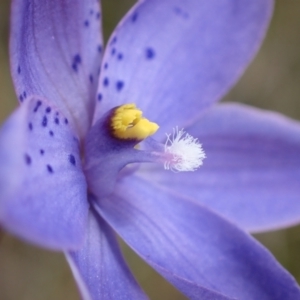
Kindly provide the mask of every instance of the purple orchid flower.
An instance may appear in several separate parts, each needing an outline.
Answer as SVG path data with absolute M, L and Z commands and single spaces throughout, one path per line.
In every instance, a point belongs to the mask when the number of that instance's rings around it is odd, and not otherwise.
M 300 299 L 300 291 L 295 281 L 258 242 L 234 224 L 247 231 L 257 231 L 282 227 L 299 221 L 299 169 L 300 125 L 277 114 L 233 104 L 224 104 L 208 109 L 235 83 L 251 60 L 263 39 L 272 11 L 272 0 L 189 0 L 184 2 L 177 0 L 147 0 L 138 2 L 114 31 L 102 57 L 103 44 L 99 31 L 101 15 L 97 0 L 14 0 L 12 5 L 11 52 L 12 74 L 21 105 L 5 123 L 0 134 L 0 190 L 0 222 L 3 227 L 20 237 L 44 247 L 64 251 L 84 299 L 147 299 L 135 281 L 121 255 L 114 232 L 118 233 L 134 251 L 190 299 Z M 197 172 L 174 172 L 164 170 L 164 166 L 179 171 L 193 170 L 201 164 L 204 154 L 198 141 L 202 142 L 207 158 Z M 165 146 L 166 135 L 177 127 L 179 131 L 170 136 Z M 156 123 L 161 127 L 152 138 L 148 137 L 157 129 Z M 142 118 L 141 112 L 152 122 Z M 141 110 L 132 105 L 126 103 L 135 103 Z M 184 135 L 181 128 L 191 135 Z

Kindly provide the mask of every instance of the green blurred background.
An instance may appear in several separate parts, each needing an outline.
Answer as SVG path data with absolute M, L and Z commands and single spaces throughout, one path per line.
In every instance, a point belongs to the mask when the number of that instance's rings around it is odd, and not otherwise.
M 262 108 L 274 110 L 296 119 L 300 120 L 300 1 L 290 0 L 278 0 L 276 3 L 274 16 L 266 39 L 258 55 L 236 87 L 224 99 L 238 101 Z M 0 300 L 7 300 L 67 300 L 80 299 L 78 292 L 70 271 L 62 254 L 44 250 L 25 243 L 4 232 L 0 232 Z M 296 278 L 300 283 L 300 226 L 293 228 L 262 234 L 256 236 Z M 9 13 L 10 0 L 0 0 L 0 124 L 9 115 L 17 104 L 9 72 L 8 51 Z M 151 298 L 155 300 L 177 300 L 185 298 L 151 269 L 142 262 L 138 257 L 122 244 L 125 256 L 140 283 Z M 107 38 L 119 20 L 135 1 L 130 0 L 103 0 L 105 38 Z

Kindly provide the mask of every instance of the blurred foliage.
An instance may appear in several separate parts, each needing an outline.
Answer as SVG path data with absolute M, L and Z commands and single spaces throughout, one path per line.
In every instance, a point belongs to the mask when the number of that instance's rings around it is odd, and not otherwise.
M 296 119 L 300 120 L 300 34 L 300 2 L 291 0 L 282 1 L 278 0 L 276 4 L 275 12 L 270 29 L 264 44 L 256 58 L 237 85 L 225 98 L 225 100 L 238 101 L 259 107 L 278 111 Z M 72 299 L 76 300 L 80 298 L 69 268 L 62 254 L 41 249 L 25 243 L 6 233 L 0 233 L 0 300 L 23 300 L 54 299 L 59 300 Z M 256 235 L 257 239 L 270 249 L 276 257 L 296 278 L 300 283 L 300 226 L 293 228 Z M 9 72 L 8 50 L 9 10 L 10 0 L 1 0 L 0 5 L 0 123 L 5 119 L 17 104 Z M 140 283 L 151 298 L 155 300 L 179 300 L 185 298 L 137 257 L 128 247 L 121 243 L 125 257 Z M 133 0 L 103 0 L 104 34 L 106 40 L 117 23 L 134 2 Z

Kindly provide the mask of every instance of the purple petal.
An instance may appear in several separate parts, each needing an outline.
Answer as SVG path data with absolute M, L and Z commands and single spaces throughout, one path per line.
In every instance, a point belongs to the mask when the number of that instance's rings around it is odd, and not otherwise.
M 10 45 L 12 75 L 20 102 L 26 101 L 27 96 L 38 95 L 50 99 L 76 126 L 81 137 L 90 124 L 95 98 L 96 87 L 98 79 L 102 49 L 102 40 L 100 34 L 100 23 L 101 15 L 98 1 L 92 0 L 81 1 L 77 0 L 13 0 Z
M 86 197 L 86 182 L 82 171 L 78 140 L 73 134 L 67 119 L 53 106 L 49 105 L 45 100 L 27 99 L 25 103 L 15 111 L 13 115 L 7 120 L 0 132 L 0 158 L 1 162 L 0 175 L 0 188 L 1 192 L 0 205 L 0 224 L 8 230 L 21 237 L 37 244 L 55 249 L 74 249 L 82 242 L 88 209 L 88 203 Z
M 189 298 L 190 299 L 194 299 L 199 300 L 197 299 L 209 300 L 213 299 L 214 300 L 234 300 L 231 298 L 229 298 L 221 294 L 205 288 L 202 286 L 198 285 L 193 282 L 189 281 L 184 278 L 175 275 L 164 268 L 152 262 L 152 266 L 164 277 L 168 279 L 169 278 L 171 278 L 170 282 L 171 281 L 173 285 L 177 287 L 180 291 L 185 291 L 185 293 Z
M 66 254 L 67 258 L 84 299 L 103 300 L 108 300 L 115 299 L 119 300 L 124 299 L 137 300 L 147 299 L 147 297 L 140 288 L 125 263 L 113 233 L 106 223 L 94 212 L 90 212 L 87 233 L 83 247 L 79 250 L 75 252 L 70 252 Z
M 110 108 L 123 103 L 134 102 L 145 112 L 146 117 L 161 124 L 162 133 L 177 125 L 185 124 L 198 116 L 204 108 L 219 100 L 237 80 L 256 52 L 264 36 L 271 14 L 273 1 L 224 0 L 191 0 L 183 2 L 179 0 L 154 0 L 150 1 L 140 1 L 125 18 L 112 35 L 104 56 L 98 93 L 98 102 L 95 121 Z
M 158 167 L 152 168 L 151 181 L 159 184 L 169 189 L 170 193 L 176 193 L 196 198 L 201 203 L 213 209 L 245 229 L 254 232 L 280 228 L 296 224 L 300 222 L 300 203 L 299 199 L 300 191 L 300 124 L 278 114 L 260 110 L 241 105 L 231 104 L 223 104 L 212 109 L 186 131 L 198 139 L 202 144 L 207 156 L 202 167 L 198 171 L 190 173 L 180 173 L 164 172 Z
M 150 187 L 147 181 L 132 175 L 124 178 L 120 181 L 115 195 L 108 199 L 102 199 L 99 203 L 99 211 L 104 218 L 116 231 L 138 254 L 186 295 L 191 299 L 220 299 L 215 295 L 220 293 L 224 297 L 247 300 L 259 299 L 264 300 L 300 299 L 300 292 L 295 281 L 276 261 L 271 254 L 250 236 L 220 217 L 194 202 L 177 196 L 171 196 L 163 190 L 154 186 Z M 190 286 L 195 286 L 191 291 Z M 167 270 L 161 273 L 161 269 Z

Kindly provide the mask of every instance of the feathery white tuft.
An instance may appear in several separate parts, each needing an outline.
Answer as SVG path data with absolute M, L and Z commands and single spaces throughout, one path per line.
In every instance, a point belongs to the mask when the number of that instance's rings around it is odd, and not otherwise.
M 165 144 L 165 153 L 170 154 L 170 159 L 167 159 L 164 163 L 164 167 L 166 170 L 179 171 L 177 172 L 186 171 L 195 171 L 203 164 L 203 160 L 206 156 L 201 144 L 199 143 L 198 139 L 193 137 L 187 133 L 183 129 L 179 130 L 178 131 L 178 127 L 173 129 L 173 134 L 167 134 L 167 140 Z

